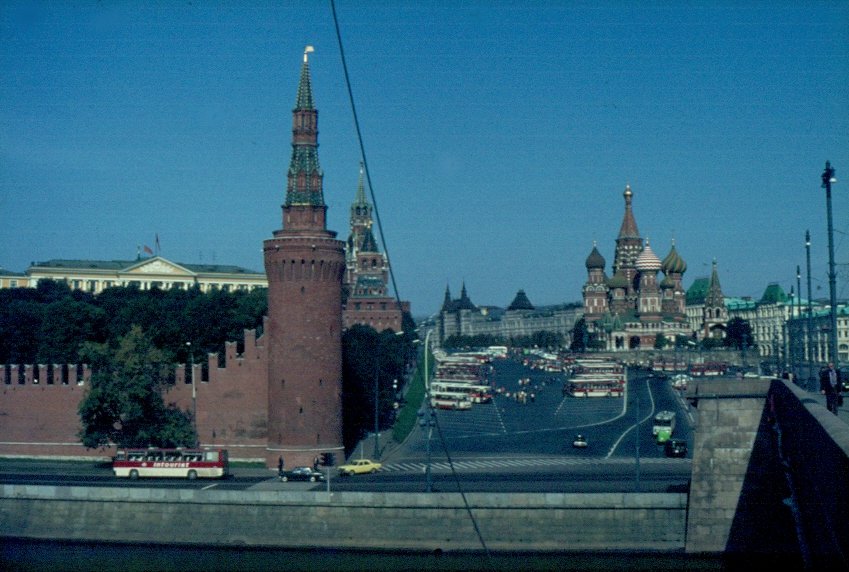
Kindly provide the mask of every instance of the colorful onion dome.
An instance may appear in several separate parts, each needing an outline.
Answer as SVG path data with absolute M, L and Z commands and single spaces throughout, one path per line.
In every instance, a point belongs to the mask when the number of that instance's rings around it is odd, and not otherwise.
M 635 261 L 635 268 L 641 272 L 648 271 L 659 271 L 662 266 L 660 259 L 655 255 L 650 246 L 647 238 L 645 245 L 642 251 Z
M 682 274 L 686 272 L 687 268 L 686 262 L 678 254 L 673 240 L 670 252 L 664 259 L 662 263 L 662 269 L 664 273 L 668 275 L 673 273 Z

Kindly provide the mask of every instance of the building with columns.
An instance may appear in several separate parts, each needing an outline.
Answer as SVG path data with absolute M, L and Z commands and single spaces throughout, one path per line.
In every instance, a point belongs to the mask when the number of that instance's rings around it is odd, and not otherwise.
M 144 255 L 140 252 L 134 260 L 113 260 L 55 259 L 34 263 L 23 273 L 6 272 L 0 275 L 0 288 L 36 287 L 39 280 L 44 279 L 64 282 L 73 290 L 82 290 L 95 295 L 110 287 L 137 287 L 143 290 L 155 288 L 166 289 L 176 288 L 183 289 L 199 288 L 203 292 L 216 290 L 229 291 L 247 291 L 268 286 L 265 274 L 233 265 L 174 262 L 160 255 Z

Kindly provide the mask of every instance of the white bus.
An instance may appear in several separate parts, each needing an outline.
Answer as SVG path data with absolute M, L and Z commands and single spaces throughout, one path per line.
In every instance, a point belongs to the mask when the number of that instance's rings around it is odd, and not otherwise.
M 492 396 L 490 386 L 471 382 L 440 380 L 434 380 L 431 385 L 431 393 L 433 397 L 462 398 L 467 398 L 474 403 L 487 403 L 492 400 Z
M 226 478 L 229 474 L 228 453 L 226 449 L 174 449 L 149 448 L 145 449 L 119 449 L 113 459 L 113 472 L 115 476 L 133 480 L 143 477 L 163 477 L 195 479 L 200 478 Z

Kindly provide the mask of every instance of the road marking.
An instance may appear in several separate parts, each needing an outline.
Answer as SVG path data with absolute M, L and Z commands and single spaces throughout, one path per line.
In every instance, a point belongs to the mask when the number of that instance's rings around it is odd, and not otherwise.
M 496 459 L 478 460 L 470 459 L 453 461 L 454 470 L 464 470 L 502 468 L 506 469 L 515 468 L 536 468 L 550 466 L 558 467 L 602 465 L 606 464 L 625 465 L 635 464 L 636 459 L 629 457 L 597 458 L 564 457 L 560 458 L 542 458 L 510 459 L 494 460 Z M 411 472 L 420 473 L 426 471 L 427 463 L 421 462 L 398 462 L 384 465 L 378 472 Z M 639 459 L 641 464 L 678 466 L 682 464 L 691 465 L 692 460 L 687 458 L 647 457 Z M 445 461 L 431 462 L 431 470 L 444 471 L 451 471 L 451 464 Z

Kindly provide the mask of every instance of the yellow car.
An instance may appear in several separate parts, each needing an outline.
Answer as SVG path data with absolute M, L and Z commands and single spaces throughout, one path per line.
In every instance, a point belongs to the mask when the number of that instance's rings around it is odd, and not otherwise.
M 339 473 L 342 476 L 348 476 L 358 474 L 375 473 L 382 467 L 381 463 L 374 462 L 368 459 L 359 459 L 338 467 Z

